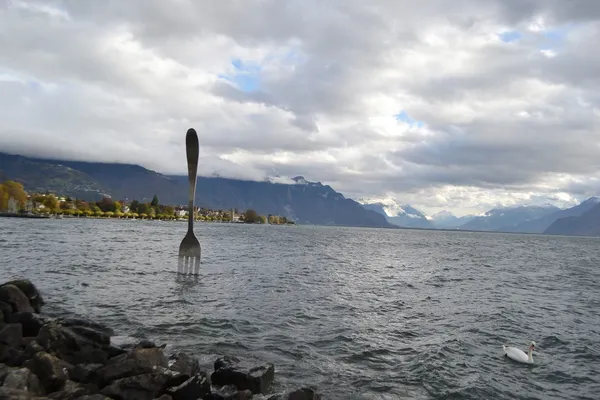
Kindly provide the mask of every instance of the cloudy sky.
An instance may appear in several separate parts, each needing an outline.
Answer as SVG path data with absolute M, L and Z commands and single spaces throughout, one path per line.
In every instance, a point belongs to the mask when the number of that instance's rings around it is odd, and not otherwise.
M 373 0 L 219 0 L 94 0 L 34 1 L 0 0 L 0 150 L 16 153 L 98 161 L 133 162 L 164 173 L 185 173 L 184 139 L 187 128 L 195 127 L 201 142 L 201 173 L 258 180 L 271 175 L 304 176 L 309 180 L 321 181 L 353 198 L 392 198 L 432 213 L 446 208 L 460 214 L 485 210 L 497 204 L 552 203 L 565 206 L 600 192 L 600 3 L 596 0 Z

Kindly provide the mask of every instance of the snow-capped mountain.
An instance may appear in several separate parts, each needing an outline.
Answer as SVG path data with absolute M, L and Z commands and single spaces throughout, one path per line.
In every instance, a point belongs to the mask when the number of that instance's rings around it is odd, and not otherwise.
M 383 199 L 361 199 L 357 201 L 366 209 L 377 212 L 385 216 L 390 223 L 401 227 L 424 228 L 435 228 L 429 220 L 427 216 L 422 212 L 407 204 L 400 204 L 390 198 Z
M 448 211 L 444 210 L 434 214 L 430 218 L 430 220 L 433 224 L 435 228 L 442 229 L 451 229 L 456 228 L 470 221 L 476 217 L 473 215 L 469 215 L 458 217 Z
M 494 231 L 499 230 L 504 231 L 511 230 L 515 227 L 527 221 L 532 221 L 554 213 L 561 210 L 557 207 L 552 205 L 518 205 L 514 206 L 502 206 L 491 209 L 482 215 L 475 218 L 461 226 L 460 229 L 471 230 L 477 230 Z

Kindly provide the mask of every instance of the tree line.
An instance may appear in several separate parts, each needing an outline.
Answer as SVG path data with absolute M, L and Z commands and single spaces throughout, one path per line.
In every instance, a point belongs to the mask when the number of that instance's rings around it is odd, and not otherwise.
M 62 215 L 96 217 L 120 218 L 169 219 L 177 219 L 175 206 L 160 204 L 156 194 L 150 202 L 141 202 L 135 199 L 128 204 L 124 204 L 109 197 L 104 196 L 98 201 L 86 201 L 65 196 L 63 202 L 61 197 L 51 193 L 37 193 L 29 196 L 20 182 L 6 181 L 0 185 L 0 211 L 8 209 L 9 198 L 14 199 L 17 203 L 19 211 L 24 211 L 27 201 L 31 200 L 34 207 L 32 211 L 36 213 L 46 213 Z M 240 222 L 250 223 L 289 224 L 295 223 L 285 217 L 273 215 L 265 216 L 259 215 L 253 208 L 240 213 L 237 209 L 233 212 L 238 216 Z M 212 210 L 203 207 L 193 210 L 195 220 L 214 222 L 231 222 L 233 216 L 231 210 Z M 43 205 L 43 209 L 38 209 L 35 205 Z

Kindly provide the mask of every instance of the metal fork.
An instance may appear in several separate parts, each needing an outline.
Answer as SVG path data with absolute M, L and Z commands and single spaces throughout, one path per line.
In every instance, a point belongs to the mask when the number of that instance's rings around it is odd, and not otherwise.
M 194 211 L 194 207 L 199 150 L 198 138 L 195 130 L 191 128 L 187 130 L 186 139 L 186 152 L 188 171 L 189 187 L 189 201 L 188 224 L 188 230 L 179 247 L 178 264 L 178 273 L 189 274 L 192 272 L 192 265 L 194 268 L 194 274 L 198 275 L 200 270 L 201 250 L 200 244 L 193 231 Z

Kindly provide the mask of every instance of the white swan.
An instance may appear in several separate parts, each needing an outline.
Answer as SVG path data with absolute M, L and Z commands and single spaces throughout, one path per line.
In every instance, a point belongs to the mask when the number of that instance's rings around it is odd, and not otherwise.
M 507 347 L 503 345 L 503 349 L 505 353 L 505 355 L 514 360 L 518 362 L 530 364 L 534 363 L 532 354 L 535 349 L 535 342 L 531 341 L 528 352 L 527 354 L 520 349 L 515 347 Z

